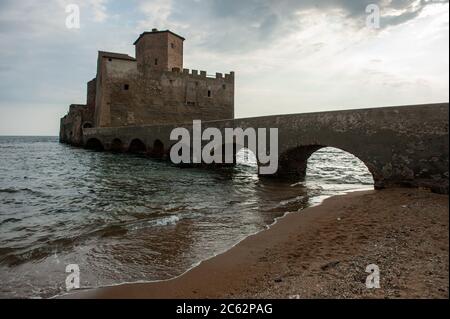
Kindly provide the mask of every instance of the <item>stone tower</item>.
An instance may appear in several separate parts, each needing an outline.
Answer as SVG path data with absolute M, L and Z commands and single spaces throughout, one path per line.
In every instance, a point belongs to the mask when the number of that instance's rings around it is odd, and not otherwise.
M 139 70 L 160 71 L 171 71 L 177 68 L 180 72 L 183 68 L 183 46 L 184 38 L 168 30 L 162 31 L 154 29 L 150 32 L 145 32 L 140 35 L 138 39 L 134 42 L 136 55 L 137 65 Z

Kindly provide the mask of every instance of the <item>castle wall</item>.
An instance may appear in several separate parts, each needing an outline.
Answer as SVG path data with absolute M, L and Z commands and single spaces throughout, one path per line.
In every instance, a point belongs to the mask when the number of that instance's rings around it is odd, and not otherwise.
M 94 125 L 98 127 L 103 126 L 110 126 L 109 119 L 110 119 L 109 112 L 109 106 L 104 99 L 104 75 L 106 71 L 106 65 L 105 67 L 106 59 L 99 52 L 97 64 L 96 89 L 95 105 L 94 120 Z
M 87 107 L 93 111 L 94 111 L 95 107 L 96 91 L 96 78 L 94 78 L 94 79 L 88 82 L 87 85 L 87 99 L 86 103 Z
M 97 115 L 101 118 L 97 121 L 103 127 L 151 124 L 177 123 L 190 122 L 195 119 L 207 120 L 228 119 L 234 118 L 234 73 L 223 75 L 218 73 L 213 77 L 208 77 L 204 71 L 200 72 L 194 70 L 190 71 L 184 68 L 183 72 L 172 71 L 156 72 L 139 72 L 136 62 L 117 59 L 111 61 L 103 61 L 102 71 L 103 69 L 101 88 L 103 96 L 99 100 L 102 104 L 98 107 L 102 114 Z
M 84 126 L 93 127 L 95 106 L 96 90 L 96 80 L 95 78 L 87 83 L 87 104 L 74 104 L 70 105 L 68 113 L 60 121 L 60 132 L 59 137 L 60 141 L 66 143 L 74 145 L 81 145 Z
M 168 39 L 168 67 L 167 71 L 169 71 L 173 69 L 173 68 L 177 68 L 180 70 L 184 69 L 183 68 L 183 40 L 176 36 L 170 33 L 167 33 Z
M 94 120 L 95 126 L 106 127 L 111 125 L 110 104 L 111 104 L 109 90 L 109 77 L 123 77 L 131 71 L 137 72 L 137 65 L 135 59 L 126 55 L 108 52 L 104 52 L 100 51 L 98 55 L 97 67 L 96 88 L 95 105 Z
M 92 122 L 92 114 L 86 105 L 72 104 L 70 106 L 68 114 L 61 119 L 60 128 L 60 141 L 66 143 L 74 145 L 82 145 L 83 129 L 83 124 L 87 122 Z

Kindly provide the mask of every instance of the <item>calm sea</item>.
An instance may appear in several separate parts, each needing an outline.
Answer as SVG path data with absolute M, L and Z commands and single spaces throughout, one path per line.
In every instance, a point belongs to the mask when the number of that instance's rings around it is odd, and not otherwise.
M 356 157 L 336 149 L 326 148 L 317 152 L 310 158 L 306 180 L 298 183 L 286 182 L 258 178 L 253 154 L 239 152 L 237 167 L 219 169 L 179 168 L 167 163 L 133 155 L 96 152 L 59 144 L 56 137 L 0 137 L 0 297 L 49 297 L 65 292 L 66 265 L 79 264 L 81 287 L 94 287 L 129 282 L 166 279 L 179 275 L 202 260 L 224 251 L 249 235 L 265 228 L 287 212 L 299 212 L 306 207 L 319 203 L 323 198 L 351 190 L 372 188 L 373 181 L 366 167 Z

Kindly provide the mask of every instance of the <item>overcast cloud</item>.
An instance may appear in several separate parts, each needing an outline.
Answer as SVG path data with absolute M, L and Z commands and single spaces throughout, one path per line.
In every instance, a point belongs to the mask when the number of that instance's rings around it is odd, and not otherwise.
M 97 50 L 115 51 L 134 55 L 133 42 L 141 32 L 154 28 L 169 29 L 185 37 L 185 67 L 206 70 L 210 73 L 236 71 L 236 99 L 235 112 L 238 117 L 379 106 L 448 101 L 449 14 L 448 1 L 402 0 L 286 0 L 282 1 L 258 0 L 141 0 L 128 1 L 112 0 L 56 0 L 44 1 L 20 0 L 0 0 L 0 134 L 34 134 L 57 135 L 59 122 L 71 103 L 83 103 L 85 99 L 85 83 L 94 77 Z M 81 28 L 68 30 L 65 26 L 65 6 L 70 3 L 79 4 L 81 11 Z M 381 10 L 381 29 L 366 28 L 367 4 L 378 4 Z

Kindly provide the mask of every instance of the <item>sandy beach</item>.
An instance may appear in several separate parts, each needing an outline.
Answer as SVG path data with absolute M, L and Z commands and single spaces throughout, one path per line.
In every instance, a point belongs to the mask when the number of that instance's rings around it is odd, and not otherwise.
M 449 298 L 449 204 L 447 195 L 438 195 L 422 189 L 387 189 L 389 190 L 356 192 L 327 199 L 320 205 L 286 215 L 268 229 L 247 238 L 228 251 L 203 262 L 181 276 L 171 280 L 151 283 L 126 284 L 110 287 L 78 291 L 65 296 L 71 298 Z M 365 269 L 368 264 L 376 264 L 380 270 L 380 289 L 366 289 L 365 282 L 367 275 Z

